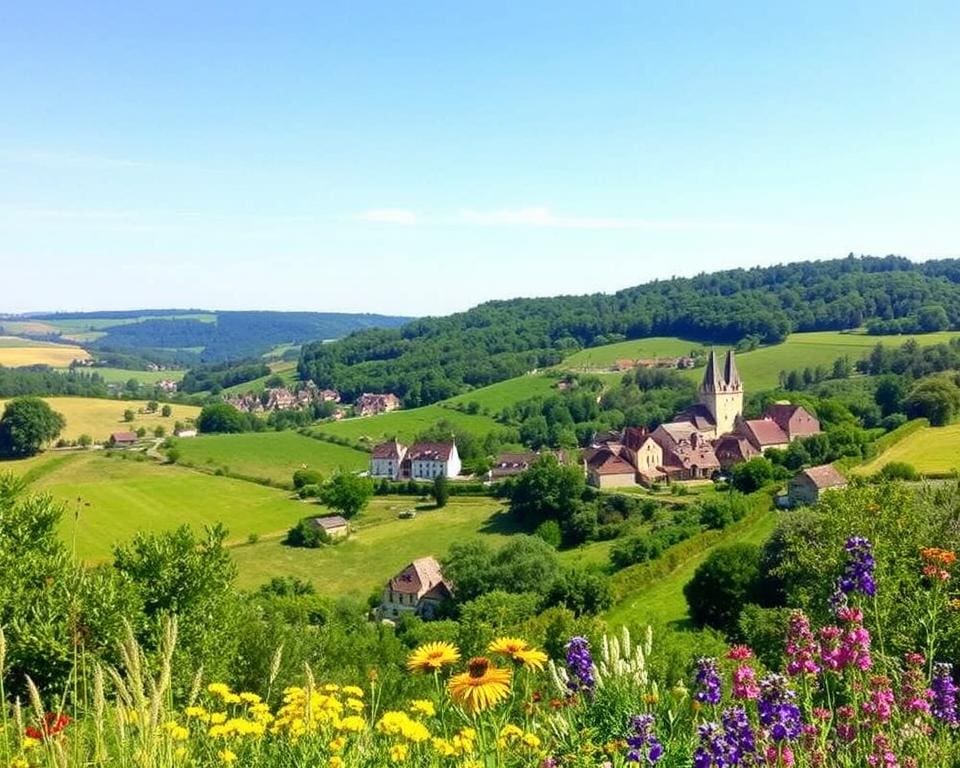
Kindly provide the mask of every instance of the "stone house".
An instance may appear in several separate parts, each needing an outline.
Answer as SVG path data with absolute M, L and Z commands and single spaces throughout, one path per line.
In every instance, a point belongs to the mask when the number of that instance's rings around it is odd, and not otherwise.
M 118 448 L 125 448 L 134 446 L 139 439 L 136 433 L 126 431 L 122 432 L 116 432 L 112 433 L 109 439 L 109 445 Z
M 804 469 L 791 479 L 788 486 L 788 505 L 792 507 L 804 505 L 812 505 L 817 503 L 825 491 L 844 488 L 848 485 L 846 478 L 830 464 Z
M 337 539 L 346 537 L 350 530 L 348 521 L 343 517 L 339 515 L 332 515 L 320 517 L 312 518 L 310 522 L 315 527 L 323 531 L 331 539 Z
M 387 583 L 382 593 L 379 617 L 385 619 L 395 619 L 404 614 L 413 614 L 425 619 L 430 619 L 436 616 L 441 605 L 453 597 L 453 586 L 444 579 L 439 561 L 432 557 L 424 557 L 413 561 Z
M 374 393 L 364 393 L 357 398 L 354 404 L 355 412 L 357 416 L 369 416 L 392 411 L 400 408 L 401 403 L 398 397 L 391 393 L 382 394 Z

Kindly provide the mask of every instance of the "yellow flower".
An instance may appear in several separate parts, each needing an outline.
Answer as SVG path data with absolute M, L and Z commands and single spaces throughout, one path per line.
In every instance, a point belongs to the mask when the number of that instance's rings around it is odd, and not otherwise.
M 425 741 L 431 737 L 428 729 L 421 723 L 412 719 L 404 711 L 387 711 L 376 724 L 377 731 L 388 735 L 399 735 L 410 742 L 419 743 Z
M 209 719 L 210 724 L 221 724 L 226 722 L 227 717 L 226 713 L 219 712 L 215 712 L 210 714 Z
M 178 760 L 182 760 L 187 755 L 187 751 L 186 747 L 180 746 L 174 750 L 174 757 Z
M 411 653 L 407 662 L 407 669 L 412 672 L 431 672 L 439 670 L 444 666 L 456 663 L 460 658 L 460 654 L 457 648 L 448 642 L 433 642 L 420 646 Z
M 360 732 L 365 726 L 365 722 L 363 718 L 355 715 L 342 719 L 339 723 L 338 729 L 343 731 Z
M 346 745 L 346 739 L 342 736 L 338 736 L 329 743 L 328 747 L 331 752 L 339 752 L 343 750 Z
M 396 744 L 390 748 L 390 760 L 393 762 L 402 762 L 407 758 L 409 751 L 408 745 L 404 744 Z
M 355 712 L 362 712 L 364 708 L 364 704 L 361 700 L 354 698 L 348 698 L 346 704 L 347 708 Z
M 343 768 L 345 764 L 343 760 L 340 756 L 335 755 L 330 758 L 328 762 L 328 768 Z
M 250 692 L 242 692 L 238 695 L 240 699 L 247 704 L 256 705 L 260 704 L 262 700 L 258 694 Z
M 25 758 L 21 757 L 15 757 L 11 759 L 9 764 L 9 768 L 29 768 L 29 762 Z
M 218 756 L 223 763 L 229 765 L 237 760 L 237 755 L 229 749 L 225 749 L 218 752 Z
M 207 711 L 203 706 L 187 706 L 184 711 L 185 715 L 189 718 L 199 719 L 206 722 L 210 719 Z
M 494 667 L 485 657 L 477 657 L 470 660 L 467 671 L 454 676 L 449 680 L 448 687 L 451 697 L 468 712 L 479 712 L 495 705 L 509 696 L 511 674 L 509 669 Z
M 209 683 L 207 689 L 209 693 L 222 696 L 226 694 L 230 693 L 230 688 L 225 683 L 219 682 Z
M 410 710 L 417 714 L 421 714 L 427 717 L 433 717 L 436 713 L 434 704 L 428 700 L 422 699 L 420 700 L 413 700 L 410 704 Z
M 40 740 L 27 736 L 22 739 L 21 745 L 22 751 L 28 751 L 32 749 L 41 743 Z
M 332 693 L 340 691 L 340 685 L 330 683 L 323 686 L 323 690 L 328 693 Z
M 242 701 L 239 695 L 231 692 L 227 692 L 222 695 L 222 700 L 227 704 L 238 704 Z
M 163 724 L 163 728 L 174 741 L 185 741 L 189 736 L 189 732 L 187 728 L 179 724 L 175 721 L 169 721 Z
M 341 688 L 344 695 L 350 696 L 356 698 L 363 698 L 364 694 L 364 690 L 357 686 L 352 685 L 348 685 Z
M 518 665 L 529 668 L 543 669 L 548 657 L 544 652 L 531 648 L 525 640 L 518 638 L 505 637 L 494 640 L 488 647 L 489 653 L 508 657 Z

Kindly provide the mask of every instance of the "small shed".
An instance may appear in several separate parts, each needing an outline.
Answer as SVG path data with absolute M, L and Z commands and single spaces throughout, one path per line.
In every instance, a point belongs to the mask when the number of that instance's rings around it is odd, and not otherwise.
M 332 515 L 321 517 L 313 518 L 312 524 L 323 531 L 332 539 L 345 537 L 349 532 L 349 523 L 345 518 L 339 515 Z
M 827 464 L 807 469 L 797 474 L 789 483 L 788 492 L 789 506 L 813 505 L 818 501 L 824 491 L 832 489 L 840 489 L 847 486 L 847 479 L 831 465 Z
M 129 447 L 135 445 L 139 439 L 136 433 L 130 432 L 115 432 L 111 434 L 109 442 L 111 446 L 118 447 Z

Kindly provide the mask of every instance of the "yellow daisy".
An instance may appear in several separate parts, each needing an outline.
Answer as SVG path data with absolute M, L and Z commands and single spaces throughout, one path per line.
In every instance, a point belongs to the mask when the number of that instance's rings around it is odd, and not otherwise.
M 450 680 L 448 686 L 451 697 L 469 712 L 479 712 L 495 705 L 506 698 L 510 692 L 511 673 L 509 669 L 491 666 L 490 661 L 482 656 L 469 660 L 467 671 L 454 676 Z
M 488 647 L 488 652 L 510 658 L 515 664 L 528 668 L 543 669 L 548 657 L 544 652 L 534 649 L 525 640 L 518 638 L 505 637 L 494 640 Z
M 407 668 L 412 672 L 431 672 L 439 670 L 444 666 L 456 663 L 460 658 L 460 654 L 457 648 L 448 642 L 433 642 L 420 646 L 411 653 L 407 662 Z

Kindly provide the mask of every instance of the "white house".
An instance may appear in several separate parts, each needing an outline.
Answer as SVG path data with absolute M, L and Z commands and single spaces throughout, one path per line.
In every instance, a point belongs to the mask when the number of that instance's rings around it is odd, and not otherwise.
M 393 480 L 399 480 L 403 473 L 403 464 L 408 451 L 407 447 L 394 440 L 376 446 L 371 454 L 369 476 L 376 478 L 385 478 Z
M 410 448 L 407 454 L 407 459 L 403 464 L 409 463 L 409 477 L 416 479 L 427 479 L 431 480 L 441 475 L 449 477 L 456 477 L 461 472 L 461 463 L 455 443 L 452 441 L 448 443 L 417 443 Z

